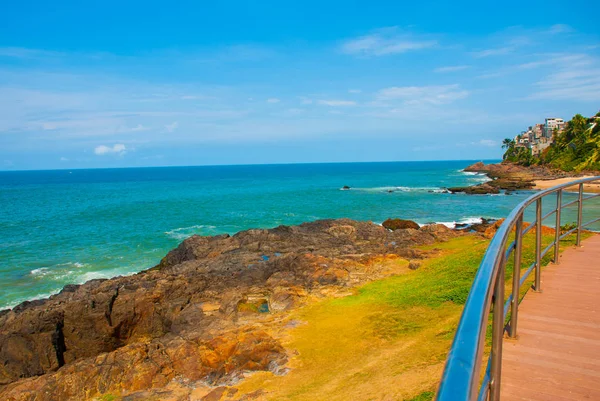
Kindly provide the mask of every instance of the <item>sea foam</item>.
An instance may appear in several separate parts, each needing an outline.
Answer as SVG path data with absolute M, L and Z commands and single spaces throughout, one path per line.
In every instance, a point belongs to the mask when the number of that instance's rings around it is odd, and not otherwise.
M 218 227 L 211 225 L 195 225 L 193 226 L 178 228 L 165 232 L 165 234 L 171 238 L 178 240 L 183 240 L 195 234 L 201 234 L 199 235 L 208 234 L 214 234 L 214 230 Z
M 445 226 L 449 228 L 454 228 L 459 224 L 465 224 L 469 225 L 478 224 L 482 223 L 483 221 L 481 217 L 468 217 L 455 221 L 450 221 L 435 222 L 435 224 L 440 224 Z M 424 225 L 419 224 L 422 226 Z
M 362 192 L 381 193 L 407 192 L 432 193 L 450 193 L 446 188 L 436 187 L 418 187 L 396 186 L 385 186 L 381 187 L 372 187 L 352 188 L 348 189 Z

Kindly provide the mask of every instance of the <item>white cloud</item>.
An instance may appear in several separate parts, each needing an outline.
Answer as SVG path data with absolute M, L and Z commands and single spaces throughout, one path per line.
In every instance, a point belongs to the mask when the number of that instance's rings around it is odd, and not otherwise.
M 517 65 L 519 69 L 534 69 L 544 66 L 553 65 L 551 66 L 562 65 L 571 67 L 579 67 L 591 65 L 595 62 L 591 57 L 585 54 L 541 54 L 537 56 L 541 59 Z
M 355 101 L 341 100 L 319 100 L 318 102 L 319 104 L 334 107 L 342 107 L 355 106 L 357 103 Z
M 562 54 L 552 57 L 548 56 L 545 60 L 541 61 L 536 64 L 530 63 L 520 66 L 520 68 L 535 68 L 543 65 L 547 65 L 551 67 L 551 73 L 534 84 L 534 89 L 526 99 L 560 100 L 561 101 L 569 100 L 574 101 L 588 101 L 593 102 L 600 101 L 600 59 L 582 54 Z
M 505 55 L 511 53 L 514 49 L 514 47 L 503 47 L 499 48 L 492 48 L 479 51 L 473 53 L 473 56 L 477 58 L 483 58 L 493 56 Z
M 478 143 L 480 144 L 478 145 L 489 147 L 494 147 L 498 145 L 498 144 L 496 141 L 488 139 L 481 139 Z
M 362 92 L 362 90 L 358 89 L 350 89 L 349 88 L 348 93 L 355 94 L 357 94 Z
M 267 103 L 273 103 L 271 104 L 279 103 L 281 100 L 277 98 L 269 98 L 268 100 L 267 98 Z
M 137 125 L 137 126 L 130 129 L 129 130 L 129 131 L 134 132 L 144 131 L 149 129 L 140 124 Z
M 309 98 L 302 96 L 300 96 L 299 99 L 301 100 L 301 104 L 308 105 L 313 103 L 313 100 Z
M 600 101 L 600 68 L 590 68 L 586 69 L 580 68 L 566 70 L 551 74 L 536 84 L 539 90 L 531 94 L 527 99 L 561 100 L 584 101 Z
M 103 155 L 114 154 L 122 156 L 123 155 L 127 152 L 126 147 L 124 144 L 116 144 L 112 146 L 112 147 L 104 145 L 97 146 L 94 150 L 94 154 L 102 156 Z
M 65 162 L 70 160 L 69 159 L 65 157 L 61 157 L 60 160 L 61 162 Z
M 455 66 L 450 66 L 440 67 L 435 69 L 434 72 L 438 73 L 442 73 L 453 72 L 464 70 L 470 68 L 470 66 L 466 65 L 459 65 Z
M 395 100 L 401 100 L 406 104 L 416 105 L 421 104 L 432 104 L 437 105 L 450 103 L 456 100 L 466 98 L 469 94 L 469 92 L 460 88 L 457 83 L 452 85 L 425 86 L 388 87 L 381 90 L 377 93 L 377 98 L 384 101 Z
M 346 54 L 368 56 L 380 56 L 404 53 L 409 51 L 430 48 L 438 45 L 436 40 L 416 38 L 415 35 L 399 33 L 396 27 L 379 29 L 371 34 L 348 40 L 342 44 L 341 51 Z
M 178 123 L 176 120 L 175 122 L 168 124 L 167 124 L 164 126 L 167 132 L 171 133 L 175 131 L 178 127 Z

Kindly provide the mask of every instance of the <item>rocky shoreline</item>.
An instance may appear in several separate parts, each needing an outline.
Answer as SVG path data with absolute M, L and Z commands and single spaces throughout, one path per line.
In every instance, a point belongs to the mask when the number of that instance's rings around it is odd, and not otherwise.
M 231 386 L 251 372 L 269 371 L 277 375 L 285 374 L 294 351 L 284 348 L 280 339 L 293 322 L 287 321 L 288 312 L 302 306 L 311 299 L 346 296 L 352 288 L 370 281 L 418 269 L 422 260 L 431 254 L 415 248 L 420 245 L 432 244 L 464 234 L 441 225 L 429 225 L 422 227 L 408 221 L 390 220 L 391 229 L 369 222 L 341 219 L 317 221 L 290 227 L 282 226 L 268 230 L 247 230 L 232 236 L 190 237 L 172 251 L 155 267 L 131 276 L 67 286 L 58 294 L 47 299 L 22 303 L 13 309 L 0 311 L 0 397 L 9 400 L 71 400 L 94 399 L 104 394 L 117 394 L 124 400 L 169 399 L 178 400 L 203 399 L 249 400 L 248 395 L 237 399 Z
M 463 193 L 472 195 L 483 194 L 497 194 L 504 192 L 509 194 L 513 191 L 534 189 L 536 180 L 551 180 L 560 178 L 573 177 L 570 173 L 542 166 L 536 166 L 526 167 L 516 164 L 511 163 L 485 164 L 481 161 L 465 168 L 464 171 L 478 173 L 487 175 L 491 180 L 487 182 L 471 186 L 447 188 L 452 193 Z

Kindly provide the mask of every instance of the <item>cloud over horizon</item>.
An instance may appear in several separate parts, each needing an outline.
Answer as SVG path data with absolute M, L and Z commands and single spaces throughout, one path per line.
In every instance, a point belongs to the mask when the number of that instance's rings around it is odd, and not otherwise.
M 111 147 L 111 146 L 102 145 L 98 146 L 93 150 L 95 154 L 100 156 L 112 154 L 123 156 L 126 152 L 127 154 L 127 149 L 125 145 L 123 144 L 116 144 Z
M 449 23 L 428 24 L 429 19 L 400 26 L 385 27 L 385 17 L 359 24 L 315 26 L 315 30 L 278 36 L 281 26 L 252 37 L 216 28 L 215 32 L 234 35 L 219 41 L 198 27 L 206 35 L 206 43 L 182 43 L 190 35 L 149 39 L 151 32 L 141 29 L 145 35 L 132 37 L 137 46 L 127 49 L 128 43 L 101 36 L 87 36 L 80 46 L 70 46 L 71 38 L 55 43 L 40 36 L 30 42 L 0 44 L 0 160 L 11 160 L 10 169 L 43 166 L 66 168 L 156 163 L 183 164 L 180 153 L 190 152 L 188 164 L 214 162 L 222 163 L 354 159 L 407 159 L 418 157 L 406 149 L 431 149 L 420 157 L 445 158 L 444 149 L 461 158 L 501 155 L 497 142 L 552 114 L 567 119 L 576 113 L 596 113 L 600 99 L 599 34 L 581 29 L 583 20 L 536 26 L 502 25 L 501 21 L 478 27 L 462 24 L 460 29 Z M 344 143 L 352 143 L 350 151 L 338 151 Z M 261 27 L 245 26 L 248 34 Z M 0 33 L 10 30 L 16 27 L 0 26 Z M 425 142 L 440 142 L 435 150 Z M 472 148 L 459 148 L 457 144 L 473 144 Z

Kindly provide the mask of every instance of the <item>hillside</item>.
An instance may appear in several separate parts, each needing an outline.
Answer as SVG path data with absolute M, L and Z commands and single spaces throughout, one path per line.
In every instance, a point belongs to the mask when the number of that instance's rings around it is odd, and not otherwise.
M 518 145 L 515 140 L 504 139 L 503 146 L 506 150 L 503 156 L 503 160 L 520 164 L 525 166 L 542 165 L 570 172 L 595 171 L 600 171 L 600 112 L 593 117 L 586 118 L 579 114 L 575 115 L 566 125 L 565 129 L 560 132 L 556 131 L 553 136 L 553 143 L 537 155 L 533 155 L 531 150 L 527 147 Z

